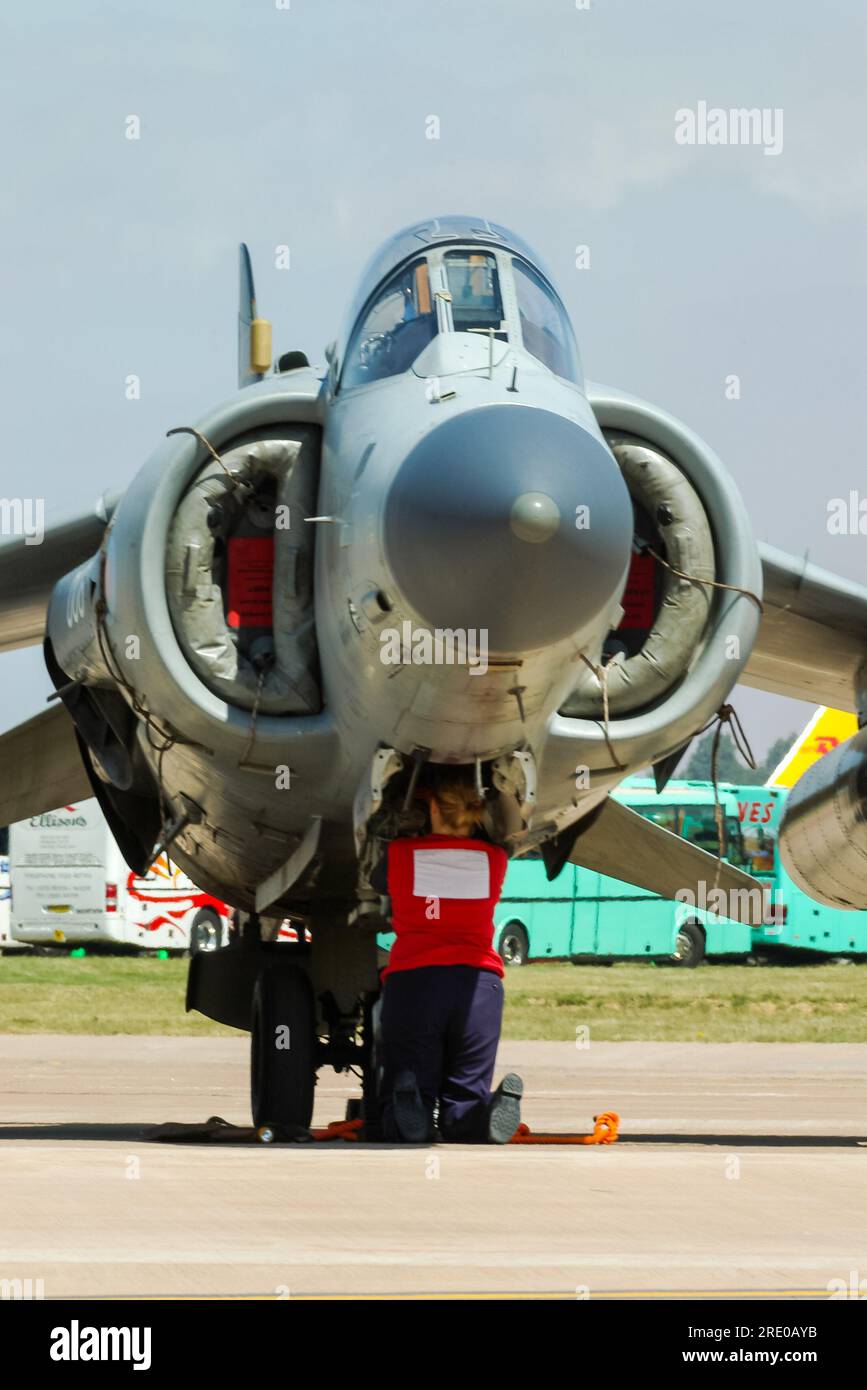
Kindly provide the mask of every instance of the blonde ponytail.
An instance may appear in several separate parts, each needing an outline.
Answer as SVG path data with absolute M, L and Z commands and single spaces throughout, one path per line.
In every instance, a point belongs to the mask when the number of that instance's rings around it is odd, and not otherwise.
M 485 806 L 484 799 L 478 795 L 474 787 L 462 780 L 455 778 L 448 778 L 434 786 L 430 794 L 437 804 L 443 821 L 455 834 L 467 837 L 476 829 L 481 819 Z

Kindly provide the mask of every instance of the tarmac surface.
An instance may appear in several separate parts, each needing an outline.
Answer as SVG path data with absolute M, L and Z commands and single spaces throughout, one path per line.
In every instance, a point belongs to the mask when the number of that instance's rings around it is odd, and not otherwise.
M 598 1043 L 582 1050 L 569 1043 L 512 1042 L 501 1045 L 498 1072 L 517 1069 L 525 1079 L 524 1118 L 534 1130 L 589 1131 L 596 1112 L 613 1109 L 621 1114 L 621 1139 L 606 1147 L 368 1146 L 347 1142 L 264 1146 L 241 1139 L 218 1143 L 153 1142 L 153 1127 L 168 1121 L 200 1124 L 215 1113 L 238 1125 L 248 1125 L 247 1043 L 244 1039 L 0 1036 L 0 1280 L 39 1280 L 45 1297 L 400 1295 L 605 1297 L 615 1295 L 828 1297 L 829 1289 L 867 1287 L 867 1045 Z M 314 1124 L 342 1118 L 347 1097 L 359 1094 L 354 1078 L 320 1072 Z

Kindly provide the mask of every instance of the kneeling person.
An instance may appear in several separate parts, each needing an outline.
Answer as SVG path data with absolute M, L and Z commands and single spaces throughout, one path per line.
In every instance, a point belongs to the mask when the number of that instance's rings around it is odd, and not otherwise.
M 394 840 L 388 848 L 387 885 L 392 905 L 394 941 L 384 979 L 381 1025 L 383 1057 L 383 1128 L 386 1139 L 425 1143 L 434 1136 L 433 1111 L 438 1101 L 440 1135 L 445 1141 L 507 1143 L 519 1127 L 522 1083 L 518 1075 L 507 1075 L 492 1095 L 491 1087 L 503 1016 L 503 962 L 493 947 L 493 913 L 500 897 L 508 860 L 504 849 L 473 836 L 485 806 L 473 787 L 455 777 L 443 777 L 428 795 L 432 835 Z

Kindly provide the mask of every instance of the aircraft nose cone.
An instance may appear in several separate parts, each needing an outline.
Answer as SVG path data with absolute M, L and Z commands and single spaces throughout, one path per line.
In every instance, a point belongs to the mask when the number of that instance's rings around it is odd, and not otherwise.
M 615 461 L 603 443 L 581 425 L 548 411 L 516 405 L 491 405 L 457 415 L 426 435 L 402 463 L 387 495 L 384 516 L 384 542 L 387 561 L 403 596 L 429 628 L 486 629 L 489 651 L 510 654 L 537 649 L 565 638 L 604 614 L 629 562 L 633 528 L 632 502 Z

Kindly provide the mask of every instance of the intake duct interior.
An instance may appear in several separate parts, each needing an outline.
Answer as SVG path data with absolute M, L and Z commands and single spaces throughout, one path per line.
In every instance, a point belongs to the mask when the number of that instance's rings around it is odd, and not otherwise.
M 313 558 L 316 528 L 305 520 L 315 511 L 319 462 L 319 430 L 310 426 L 283 427 L 280 438 L 260 438 L 232 447 L 221 456 L 224 467 L 212 459 L 201 468 L 181 500 L 170 528 L 166 561 L 167 598 L 175 633 L 186 657 L 205 685 L 229 704 L 275 714 L 316 713 L 321 707 L 313 602 Z
M 613 716 L 629 714 L 651 707 L 681 680 L 699 649 L 711 608 L 713 588 L 697 581 L 716 579 L 714 543 L 705 507 L 683 470 L 663 451 L 636 436 L 609 429 L 605 437 L 620 466 L 633 501 L 636 521 L 633 561 L 623 603 L 626 615 L 620 629 L 608 635 L 603 658 L 607 668 L 608 711 Z M 604 717 L 603 683 L 587 668 L 560 711 L 567 716 L 595 719 Z M 668 568 L 649 555 L 650 549 L 667 562 Z M 678 577 L 672 570 L 695 577 L 692 581 Z

